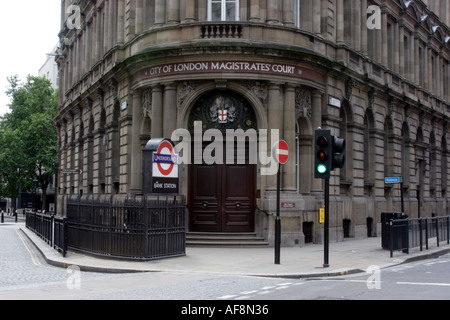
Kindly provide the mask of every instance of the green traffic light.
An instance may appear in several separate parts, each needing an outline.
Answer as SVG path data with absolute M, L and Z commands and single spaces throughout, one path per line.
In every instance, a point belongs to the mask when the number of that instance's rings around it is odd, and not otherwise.
M 317 171 L 317 172 L 321 174 L 325 174 L 327 171 L 327 167 L 325 165 L 321 164 L 319 166 L 318 164 Z

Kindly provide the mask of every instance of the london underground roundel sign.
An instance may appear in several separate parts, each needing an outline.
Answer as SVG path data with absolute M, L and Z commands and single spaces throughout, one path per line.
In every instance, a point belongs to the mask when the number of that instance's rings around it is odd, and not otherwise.
M 178 178 L 178 156 L 175 154 L 173 145 L 168 141 L 164 139 L 158 147 L 157 151 L 153 153 L 153 177 L 170 178 Z
M 286 164 L 288 162 L 289 158 L 289 147 L 286 141 L 282 140 L 280 140 L 274 145 L 273 150 L 273 154 L 278 163 L 282 165 Z

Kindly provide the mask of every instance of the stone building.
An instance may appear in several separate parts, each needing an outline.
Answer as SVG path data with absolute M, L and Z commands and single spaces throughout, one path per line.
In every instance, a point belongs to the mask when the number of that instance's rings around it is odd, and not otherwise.
M 41 77 L 45 77 L 51 82 L 52 86 L 55 90 L 58 89 L 59 83 L 58 65 L 57 64 L 54 57 L 58 54 L 58 45 L 56 45 L 51 52 L 47 54 L 47 57 L 45 62 L 41 67 L 38 72 L 38 76 Z
M 282 245 L 289 246 L 322 241 L 322 227 L 319 223 L 318 209 L 323 207 L 323 180 L 313 179 L 314 130 L 319 127 L 330 129 L 334 135 L 346 138 L 346 167 L 334 172 L 330 181 L 330 238 L 336 242 L 348 237 L 362 238 L 380 235 L 380 214 L 387 211 L 400 211 L 400 185 L 385 183 L 385 177 L 403 176 L 405 212 L 411 217 L 416 217 L 420 204 L 422 216 L 448 214 L 449 156 L 447 144 L 450 106 L 449 69 L 450 5 L 447 0 L 410 1 L 396 0 L 167 0 L 62 0 L 61 29 L 61 55 L 57 57 L 60 76 L 60 94 L 59 115 L 55 120 L 60 138 L 59 161 L 61 168 L 82 170 L 82 175 L 60 175 L 58 193 L 58 209 L 63 212 L 66 197 L 94 197 L 138 195 L 142 193 L 142 150 L 150 138 L 170 138 L 176 129 L 192 130 L 194 121 L 202 121 L 203 129 L 279 129 L 280 137 L 289 142 L 292 158 L 282 169 Z M 185 194 L 188 202 L 189 230 L 204 232 L 255 232 L 273 244 L 276 189 L 276 176 L 261 174 L 262 164 L 247 163 L 239 165 L 184 164 L 180 169 L 181 193 Z M 218 100 L 227 105 L 228 114 L 233 120 L 219 125 L 213 111 Z

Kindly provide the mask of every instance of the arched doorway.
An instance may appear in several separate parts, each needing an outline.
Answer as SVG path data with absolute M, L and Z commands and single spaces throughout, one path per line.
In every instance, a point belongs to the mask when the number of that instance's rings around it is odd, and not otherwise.
M 232 145 L 228 144 L 226 138 L 230 139 L 229 133 L 240 129 L 244 132 L 254 131 L 256 135 L 257 124 L 256 116 L 252 107 L 247 100 L 240 95 L 232 91 L 213 91 L 204 95 L 197 101 L 192 109 L 189 120 L 189 130 L 193 133 L 195 121 L 201 121 L 203 134 L 210 129 L 214 129 L 216 134 L 221 134 L 222 143 L 212 145 L 215 140 L 203 142 L 201 162 L 194 146 L 192 155 L 196 160 L 189 167 L 189 189 L 188 193 L 189 201 L 189 230 L 195 232 L 253 232 L 255 228 L 256 184 L 256 178 L 257 164 L 250 161 L 250 142 L 247 138 L 240 147 L 235 140 Z M 220 157 L 224 161 L 208 162 L 203 155 L 210 155 L 217 156 L 220 151 L 215 149 L 222 147 L 223 152 Z

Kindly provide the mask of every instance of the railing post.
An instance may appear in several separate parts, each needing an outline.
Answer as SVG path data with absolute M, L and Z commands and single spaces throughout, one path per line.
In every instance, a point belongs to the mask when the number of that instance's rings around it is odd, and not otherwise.
M 450 244 L 450 216 L 447 216 L 447 244 Z
M 51 232 L 50 239 L 51 237 L 50 242 L 51 242 L 50 245 L 53 249 L 54 245 L 54 236 L 55 222 L 54 215 L 51 215 Z
M 390 256 L 392 259 L 393 255 L 393 251 L 394 239 L 393 241 L 394 235 L 393 229 L 394 227 L 393 220 L 390 220 L 390 227 L 391 225 L 390 230 Z
M 168 255 L 169 251 L 169 222 L 171 217 L 170 217 L 169 198 L 167 195 L 165 198 L 165 255 Z
M 37 212 L 38 218 L 38 229 L 39 227 L 38 231 L 39 230 L 38 232 L 40 237 L 42 238 L 43 229 L 43 225 L 42 216 L 38 213 Z
M 437 243 L 437 247 L 439 247 L 439 219 L 440 218 L 436 217 L 436 235 Z
M 145 252 L 144 256 L 147 258 L 150 258 L 150 246 L 149 242 L 150 224 L 149 214 L 150 214 L 148 206 L 148 200 L 147 196 L 143 196 L 143 201 L 142 206 L 144 221 L 144 234 L 145 240 L 144 238 L 145 244 Z
M 409 219 L 406 219 L 406 231 L 404 236 L 406 237 L 406 253 L 409 254 L 409 246 L 410 248 L 409 241 Z
M 112 244 L 113 236 L 113 196 L 111 195 L 109 203 L 109 210 L 108 214 L 110 219 L 109 220 L 109 254 L 112 255 L 113 255 L 113 242 Z M 93 235 L 93 232 L 92 233 Z
M 63 222 L 62 220 L 63 226 L 63 242 L 62 246 L 63 256 L 65 258 L 67 253 L 68 247 L 68 220 L 67 218 L 63 218 Z
M 419 229 L 420 245 L 420 251 L 423 251 L 423 238 L 422 240 L 423 236 L 422 223 L 422 218 L 419 218 L 419 225 L 420 231 Z

